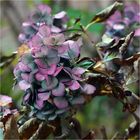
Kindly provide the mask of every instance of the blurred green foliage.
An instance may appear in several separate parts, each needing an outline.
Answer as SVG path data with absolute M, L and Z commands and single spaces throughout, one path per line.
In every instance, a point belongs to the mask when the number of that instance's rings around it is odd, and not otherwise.
M 85 131 L 88 129 L 100 129 L 103 124 L 107 130 L 109 137 L 111 137 L 115 132 L 119 130 L 120 132 L 124 132 L 124 129 L 130 124 L 132 120 L 132 116 L 129 116 L 127 112 L 123 112 L 122 109 L 122 104 L 116 101 L 115 99 L 103 96 L 102 97 L 100 96 L 101 97 L 96 97 L 79 111 L 76 115 L 76 117 L 81 123 L 84 130 L 85 127 Z

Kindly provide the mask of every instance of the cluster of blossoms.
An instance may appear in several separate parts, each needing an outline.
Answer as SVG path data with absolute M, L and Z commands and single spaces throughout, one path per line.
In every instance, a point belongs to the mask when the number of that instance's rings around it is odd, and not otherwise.
M 118 81 L 122 84 L 126 83 L 124 87 L 129 84 L 138 80 L 136 74 L 137 76 L 137 71 L 138 63 L 136 60 L 133 64 L 131 60 L 131 64 L 128 64 L 124 65 L 125 60 L 129 60 L 137 55 L 139 55 L 139 47 L 140 27 L 140 8 L 139 10 L 140 4 L 135 1 L 131 2 L 124 2 L 123 8 L 119 10 L 117 10 L 113 15 L 112 14 L 108 20 L 107 18 L 105 25 L 106 25 L 106 29 L 104 34 L 102 38 L 103 43 L 103 47 L 101 43 L 101 46 L 102 54 L 106 63 L 107 68 L 112 71 L 117 73 L 116 76 L 117 81 Z M 123 62 L 124 63 L 119 63 L 119 62 Z
M 107 30 L 106 33 L 107 34 L 114 37 L 123 37 L 127 34 L 133 30 L 135 30 L 135 36 L 139 36 L 140 34 L 140 28 L 138 28 L 138 27 L 140 23 L 140 8 L 139 10 L 140 5 L 136 2 L 127 2 L 124 6 L 124 11 L 117 11 L 107 20 L 106 25 Z
M 139 46 L 139 39 L 138 39 L 140 36 L 140 5 L 136 2 L 132 1 L 134 2 L 126 2 L 122 11 L 116 11 L 106 22 L 106 30 L 105 34 L 114 39 L 115 37 L 116 41 L 121 38 L 124 37 L 131 32 L 135 32 L 134 34 L 134 38 L 132 42 L 131 42 L 129 46 L 126 54 L 125 57 L 129 57 L 135 53 L 138 52 Z
M 14 70 L 14 74 L 20 88 L 25 91 L 24 99 L 23 100 L 23 104 L 31 107 L 33 115 L 37 116 L 39 119 L 46 120 L 52 120 L 59 116 L 63 113 L 65 114 L 71 107 L 76 105 L 83 104 L 85 100 L 84 98 L 84 94 L 93 94 L 96 89 L 93 85 L 87 84 L 83 82 L 86 69 L 81 67 L 76 64 L 76 62 L 79 58 L 80 54 L 80 48 L 82 44 L 82 40 L 80 38 L 77 40 L 69 40 L 62 32 L 66 27 L 65 23 L 67 22 L 68 18 L 64 11 L 57 14 L 51 17 L 51 9 L 46 5 L 39 5 L 37 11 L 30 17 L 28 22 L 23 23 L 23 32 L 19 36 L 19 40 L 23 43 L 27 45 L 30 49 L 26 53 L 22 54 L 17 65 Z

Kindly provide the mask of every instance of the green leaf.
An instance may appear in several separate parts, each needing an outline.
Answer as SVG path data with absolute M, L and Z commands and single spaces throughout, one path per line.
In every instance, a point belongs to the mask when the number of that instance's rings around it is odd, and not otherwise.
M 86 59 L 86 60 L 83 59 L 81 60 L 80 61 L 77 65 L 78 67 L 82 67 L 83 68 L 88 69 L 94 65 L 95 65 L 96 62 L 90 59 Z
M 69 18 L 70 16 L 70 21 L 68 22 L 68 26 L 70 27 L 74 25 L 75 26 L 73 27 L 78 28 L 79 28 L 81 24 L 85 26 L 89 23 L 90 19 L 100 10 L 99 8 L 92 12 L 88 12 L 86 11 L 80 10 L 69 8 L 67 9 L 66 9 L 68 16 Z M 91 32 L 93 32 L 97 34 L 100 34 L 103 29 L 103 25 L 99 24 L 95 24 L 95 26 L 93 26 L 88 30 Z M 74 24 L 75 22 L 74 18 L 75 20 L 76 18 L 80 18 L 80 21 L 76 24 L 75 25 Z

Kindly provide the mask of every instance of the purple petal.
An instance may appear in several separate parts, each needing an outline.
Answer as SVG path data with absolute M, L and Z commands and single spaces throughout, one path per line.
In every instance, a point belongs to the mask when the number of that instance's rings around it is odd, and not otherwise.
M 80 46 L 81 48 L 80 44 L 81 46 L 81 41 L 77 40 L 79 41 L 67 40 L 69 41 L 64 42 L 64 46 L 65 45 L 69 47 L 68 52 L 66 52 L 63 56 L 63 57 L 68 58 L 74 57 L 72 58 L 74 58 L 79 56 L 80 52 Z
M 54 77 L 49 76 L 45 78 L 47 79 L 43 81 L 42 81 L 41 85 L 43 89 L 47 90 L 51 90 L 55 88 L 56 86 L 57 88 L 58 83 L 58 79 Z
M 63 34 L 55 34 L 57 35 L 53 35 L 49 37 L 44 40 L 44 44 L 49 45 L 57 45 L 55 44 L 59 45 L 63 44 L 65 40 L 65 38 Z
M 28 66 L 21 62 L 18 63 L 19 70 L 23 71 L 30 72 L 30 68 Z
M 19 88 L 20 86 L 21 90 L 25 90 L 25 91 L 32 86 L 27 82 L 24 80 L 23 80 L 19 82 Z
M 66 16 L 66 12 L 64 11 L 62 11 L 58 13 L 54 16 L 54 18 L 59 19 L 64 18 L 62 17 Z
M 51 93 L 49 92 L 46 92 L 42 93 L 38 93 L 38 98 L 41 100 L 45 101 L 49 99 Z
M 58 45 L 60 45 L 64 43 L 65 39 L 65 38 L 64 34 L 56 34 L 54 37 Z
M 63 44 L 64 45 L 62 45 L 58 47 L 58 53 L 60 56 L 61 57 L 62 57 L 64 53 L 68 52 L 69 49 L 68 46 Z
M 60 62 L 60 56 L 59 58 L 58 53 L 56 49 L 50 49 L 48 53 L 47 59 L 48 65 L 54 64 L 58 64 L 59 60 Z
M 45 78 L 42 74 L 38 73 L 35 75 L 35 78 L 39 81 L 43 81 Z
M 85 84 L 83 87 L 83 89 L 84 93 L 89 94 L 93 94 L 95 92 L 96 88 L 95 86 L 89 84 Z
M 49 14 L 51 14 L 51 9 L 48 5 L 40 4 L 39 3 L 38 8 L 42 13 L 43 14 L 47 12 Z
M 64 23 L 68 21 L 68 17 L 65 11 L 62 11 L 58 13 L 54 16 L 54 19 L 62 19 L 60 20 Z
M 36 36 L 35 34 L 29 42 L 28 41 L 28 46 L 31 48 L 36 48 L 37 49 L 38 48 L 39 50 L 42 45 L 42 40 L 40 36 L 38 35 L 40 34 L 36 34 Z
M 56 65 L 54 64 L 50 65 L 52 66 L 48 66 L 48 68 L 44 69 L 43 68 L 39 68 L 39 72 L 42 74 L 47 75 L 45 74 L 50 75 L 54 75 L 54 74 L 56 70 Z
M 57 108 L 62 109 L 66 108 L 67 106 L 68 108 L 68 103 L 66 99 L 62 97 L 55 97 L 53 101 L 54 101 L 54 105 L 55 104 Z
M 26 94 L 23 98 L 24 102 L 27 103 L 28 102 L 31 95 L 29 92 L 28 94 Z
M 8 109 L 8 108 L 4 110 L 3 117 L 4 117 L 12 113 L 10 109 Z
M 38 109 L 42 109 L 44 106 L 44 101 L 41 99 L 37 99 L 36 102 L 36 106 Z
M 36 46 L 36 47 L 31 48 L 31 53 L 36 57 L 42 57 L 42 53 L 40 52 L 41 50 L 41 48 Z
M 40 47 L 36 47 L 32 48 L 32 52 L 37 59 L 39 57 L 40 58 L 48 55 L 49 49 L 46 47 L 42 46 Z
M 30 71 L 29 78 L 29 83 L 32 83 L 34 80 L 35 74 L 36 74 L 38 70 L 36 69 L 34 69 L 31 73 Z
M 110 26 L 113 26 L 114 24 L 115 23 L 120 22 L 122 19 L 121 13 L 118 11 L 117 11 L 107 20 L 107 24 Z
M 23 80 L 28 81 L 29 79 L 29 74 L 25 73 L 21 73 L 21 76 Z
M 52 89 L 52 94 L 55 96 L 63 96 L 64 95 L 65 87 L 63 83 L 59 83 L 58 87 L 56 87 L 53 91 Z
M 139 21 L 140 17 L 140 13 L 137 13 L 134 18 L 134 21 L 138 22 L 139 23 L 140 23 L 140 19 Z
M 46 68 L 39 68 L 39 72 L 43 75 L 47 75 L 48 73 Z
M 25 40 L 26 42 L 26 38 L 25 34 L 21 33 L 22 34 L 19 34 L 18 39 L 22 44 Z
M 61 29 L 55 26 L 52 26 L 51 31 L 51 32 L 56 33 L 62 32 L 61 31 Z
M 76 81 L 75 80 L 71 81 L 69 88 L 72 90 L 76 90 L 80 88 L 80 84 Z
M 38 67 L 43 68 L 45 68 L 43 69 L 47 68 L 47 64 L 46 66 L 41 59 L 36 59 L 34 60 L 35 62 L 38 66 Z
M 50 36 L 51 32 L 51 30 L 48 26 L 44 25 L 42 25 L 39 29 L 39 31 L 38 31 L 40 35 L 42 38 Z
M 140 28 L 139 28 L 135 30 L 135 32 L 134 36 L 140 36 Z
M 85 69 L 84 68 L 76 67 L 72 69 L 72 74 L 79 75 L 83 74 L 85 71 Z
M 56 68 L 56 64 L 51 64 L 51 66 L 46 69 L 48 75 L 53 75 L 55 72 Z

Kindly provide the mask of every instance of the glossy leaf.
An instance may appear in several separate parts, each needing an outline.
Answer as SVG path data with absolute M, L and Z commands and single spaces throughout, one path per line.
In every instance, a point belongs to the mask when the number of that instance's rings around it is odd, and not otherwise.
M 85 59 L 81 60 L 77 65 L 78 67 L 82 67 L 83 68 L 88 69 L 93 66 L 94 66 L 96 62 L 92 60 L 88 59 L 83 60 Z
M 106 53 L 104 57 L 104 62 L 110 61 L 116 58 L 119 58 L 118 54 L 114 52 L 110 53 Z

